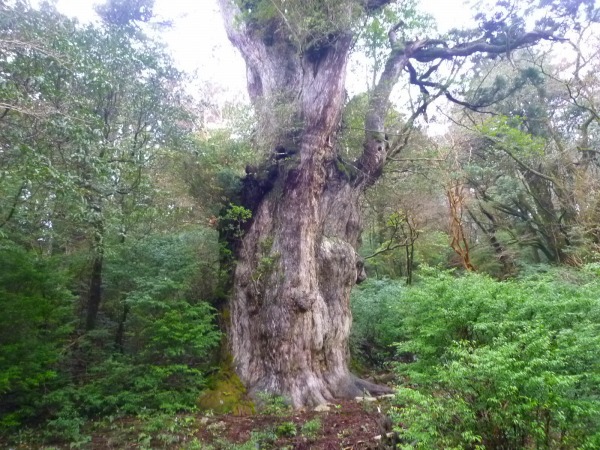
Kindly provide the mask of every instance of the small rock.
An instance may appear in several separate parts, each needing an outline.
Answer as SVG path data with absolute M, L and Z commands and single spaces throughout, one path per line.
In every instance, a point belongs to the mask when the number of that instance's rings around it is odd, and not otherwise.
M 390 433 L 386 433 L 385 436 L 387 438 L 391 438 L 395 435 L 394 434 L 393 432 L 388 432 Z M 378 441 L 383 439 L 383 435 L 378 435 L 373 438 L 373 439 Z
M 373 397 L 366 396 L 362 397 L 357 397 L 354 399 L 358 402 L 373 402 L 377 401 L 377 398 Z
M 207 417 L 203 417 L 200 419 L 200 423 L 204 425 L 206 425 L 209 421 L 210 419 Z
M 395 398 L 395 394 L 385 394 L 377 397 L 379 399 L 393 399 Z
M 331 407 L 327 404 L 321 404 L 314 408 L 314 411 L 317 412 L 327 412 L 331 410 Z

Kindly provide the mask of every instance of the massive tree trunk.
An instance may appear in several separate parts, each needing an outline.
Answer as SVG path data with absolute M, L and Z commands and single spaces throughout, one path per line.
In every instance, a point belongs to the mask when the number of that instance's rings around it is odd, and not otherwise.
M 258 140 L 269 153 L 266 164 L 255 176 L 250 169 L 247 182 L 253 181 L 245 202 L 253 211 L 252 220 L 237 245 L 237 261 L 231 298 L 230 339 L 236 370 L 251 393 L 262 391 L 284 395 L 296 407 L 318 404 L 338 398 L 360 395 L 366 391 L 375 394 L 390 390 L 356 378 L 348 370 L 348 338 L 352 321 L 348 297 L 354 284 L 363 278 L 362 264 L 356 252 L 361 230 L 359 200 L 362 193 L 382 172 L 387 156 L 393 151 L 385 137 L 384 126 L 391 90 L 411 58 L 424 63 L 482 52 L 506 53 L 508 46 L 522 46 L 539 40 L 543 36 L 527 34 L 496 47 L 479 40 L 470 46 L 462 44 L 451 48 L 437 41 L 396 42 L 394 33 L 390 33 L 392 49 L 382 75 L 371 93 L 365 121 L 365 137 L 363 155 L 354 162 L 344 161 L 337 152 L 336 141 L 345 94 L 344 87 L 346 66 L 352 42 L 351 26 L 337 26 L 355 19 L 358 6 L 363 12 L 386 5 L 392 0 L 342 1 L 330 6 L 324 2 L 310 3 L 311 7 L 322 9 L 320 18 L 332 23 L 329 31 L 317 30 L 300 37 L 286 16 L 288 7 L 302 8 L 303 2 L 288 2 L 279 10 L 277 2 L 263 2 L 256 0 L 219 0 L 229 38 L 240 51 L 247 64 L 248 90 L 258 116 Z M 269 18 L 261 17 L 260 6 L 276 12 Z M 411 81 L 426 83 L 416 73 L 411 65 Z M 333 17 L 329 8 L 336 8 Z
M 260 116 L 259 129 L 265 142 L 276 152 L 270 158 L 269 175 L 272 179 L 268 192 L 260 192 L 260 197 L 254 200 L 252 221 L 239 245 L 231 304 L 231 322 L 230 339 L 237 372 L 251 392 L 263 391 L 285 395 L 294 406 L 314 405 L 342 397 L 352 397 L 368 392 L 387 392 L 388 389 L 357 379 L 348 370 L 348 338 L 352 320 L 349 305 L 349 295 L 353 286 L 363 275 L 362 264 L 356 252 L 361 230 L 359 200 L 366 178 L 337 156 L 335 142 L 343 105 L 346 65 L 351 43 L 351 34 L 338 33 L 316 48 L 301 52 L 284 38 L 271 43 L 262 35 L 236 22 L 234 9 L 228 1 L 223 1 L 223 10 L 231 40 L 241 51 L 247 63 L 249 92 Z M 284 109 L 288 118 L 280 117 Z
M 351 288 L 361 276 L 362 268 L 355 251 L 360 231 L 360 217 L 358 209 L 359 192 L 339 174 L 334 164 L 310 174 L 311 161 L 285 174 L 281 189 L 268 195 L 255 211 L 251 227 L 243 238 L 236 270 L 231 310 L 232 319 L 231 340 L 237 371 L 251 391 L 264 391 L 287 395 L 295 406 L 319 404 L 336 398 L 360 395 L 365 390 L 376 392 L 384 390 L 354 378 L 347 369 L 348 357 L 347 341 L 351 323 L 349 296 Z M 315 150 L 327 144 L 314 142 L 303 144 Z

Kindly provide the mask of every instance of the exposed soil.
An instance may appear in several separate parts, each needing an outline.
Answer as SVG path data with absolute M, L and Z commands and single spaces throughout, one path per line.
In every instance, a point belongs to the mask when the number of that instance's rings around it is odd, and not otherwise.
M 117 436 L 107 430 L 94 432 L 90 443 L 83 448 L 102 449 L 149 448 L 186 449 L 192 440 L 199 444 L 201 449 L 227 450 L 252 439 L 261 443 L 255 448 L 277 450 L 287 449 L 306 450 L 371 450 L 387 448 L 376 438 L 386 431 L 382 416 L 377 407 L 385 408 L 385 400 L 374 402 L 341 401 L 330 406 L 330 411 L 318 412 L 312 410 L 285 412 L 274 415 L 256 414 L 245 416 L 236 416 L 231 414 L 208 416 L 186 416 L 187 424 L 179 429 L 172 429 L 172 441 L 168 443 L 155 436 L 144 444 L 133 437 L 138 433 L 128 433 Z M 320 427 L 310 433 L 304 426 L 307 422 L 320 423 Z M 128 427 L 118 427 L 122 430 Z
M 321 450 L 346 449 L 376 449 L 379 441 L 375 440 L 375 436 L 382 434 L 381 417 L 375 404 L 358 403 L 354 401 L 342 401 L 332 406 L 329 412 L 317 412 L 313 411 L 295 412 L 291 415 L 275 416 L 256 415 L 244 417 L 239 417 L 228 415 L 211 418 L 204 427 L 198 430 L 197 436 L 202 442 L 213 443 L 220 438 L 235 443 L 242 443 L 248 441 L 251 437 L 251 433 L 267 430 L 273 430 L 277 435 L 277 428 L 283 424 L 293 422 L 296 426 L 297 431 L 296 436 L 280 437 L 274 442 L 272 448 L 278 449 L 285 448 L 302 450 L 307 449 Z M 321 427 L 314 437 L 307 437 L 301 431 L 304 424 L 318 417 L 321 423 Z

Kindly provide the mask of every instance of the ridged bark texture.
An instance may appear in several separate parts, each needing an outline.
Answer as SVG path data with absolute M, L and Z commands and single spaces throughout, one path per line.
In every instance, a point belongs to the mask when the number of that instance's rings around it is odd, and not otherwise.
M 280 160 L 271 160 L 278 167 L 273 187 L 253 208 L 253 219 L 238 247 L 238 258 L 231 301 L 231 322 L 230 339 L 237 373 L 252 394 L 260 391 L 283 395 L 296 407 L 317 405 L 337 398 L 357 396 L 367 391 L 377 393 L 389 390 L 358 379 L 348 371 L 348 338 L 352 321 L 349 303 L 350 291 L 363 272 L 355 250 L 360 236 L 359 197 L 364 183 L 341 169 L 334 143 L 345 96 L 344 86 L 346 66 L 352 36 L 341 34 L 330 36 L 316 48 L 301 50 L 281 34 L 281 28 L 272 27 L 274 36 L 265 39 L 264 31 L 236 21 L 235 5 L 226 0 L 221 0 L 223 13 L 230 38 L 242 54 L 247 64 L 249 93 L 258 111 L 261 130 L 272 134 L 290 155 Z M 271 110 L 265 100 L 284 97 L 298 125 L 292 131 L 277 129 L 286 119 L 278 117 L 275 104 Z
M 555 39 L 553 26 L 529 32 L 520 29 L 499 44 L 493 35 L 481 30 L 481 36 L 451 45 L 440 39 L 399 42 L 401 22 L 389 31 L 391 50 L 381 76 L 370 94 L 365 120 L 365 137 L 362 155 L 353 163 L 343 162 L 336 150 L 336 135 L 344 99 L 345 70 L 352 39 L 352 26 L 358 7 L 366 14 L 391 2 L 387 0 L 342 2 L 332 18 L 325 2 L 305 2 L 295 0 L 284 3 L 250 0 L 219 0 L 229 38 L 240 51 L 247 65 L 248 91 L 257 111 L 260 134 L 265 135 L 274 152 L 268 172 L 275 175 L 258 198 L 252 201 L 253 219 L 240 244 L 231 307 L 231 340 L 234 359 L 239 375 L 251 392 L 266 391 L 287 396 L 295 406 L 313 405 L 336 398 L 356 395 L 365 390 L 376 393 L 388 390 L 354 378 L 348 371 L 347 341 L 351 323 L 349 296 L 352 286 L 361 276 L 355 250 L 360 234 L 359 195 L 381 175 L 387 159 L 403 146 L 391 147 L 384 129 L 390 94 L 404 69 L 409 69 L 411 83 L 438 92 L 426 96 L 407 121 L 407 130 L 433 99 L 443 95 L 453 100 L 445 85 L 431 82 L 430 75 L 437 70 L 440 61 L 479 53 L 506 54 L 511 50 L 526 47 L 544 39 Z M 306 21 L 306 30 L 289 23 L 286 10 L 303 6 L 316 22 Z M 420 75 L 410 63 L 410 59 L 433 65 Z M 329 30 L 322 29 L 323 22 L 331 24 Z
M 348 372 L 348 337 L 352 320 L 349 305 L 350 292 L 360 273 L 355 247 L 358 241 L 360 228 L 357 192 L 346 182 L 329 178 L 327 172 L 321 174 L 320 180 L 304 174 L 303 169 L 288 175 L 280 194 L 274 193 L 264 200 L 255 212 L 253 223 L 243 240 L 235 274 L 234 293 L 231 306 L 232 318 L 231 340 L 237 371 L 251 391 L 263 391 L 286 395 L 295 406 L 314 405 L 342 397 L 349 397 L 361 394 L 365 386 Z

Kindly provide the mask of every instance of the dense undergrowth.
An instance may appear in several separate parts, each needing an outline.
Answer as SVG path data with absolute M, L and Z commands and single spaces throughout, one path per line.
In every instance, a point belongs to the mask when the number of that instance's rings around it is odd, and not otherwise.
M 517 278 L 500 282 L 483 274 L 464 274 L 422 267 L 413 287 L 396 280 L 369 280 L 354 291 L 352 301 L 354 323 L 350 347 L 358 369 L 395 371 L 399 385 L 391 414 L 404 449 L 599 449 L 600 443 L 600 268 L 593 264 L 577 269 L 542 266 L 529 267 Z M 178 434 L 164 431 L 187 418 L 189 431 L 198 426 L 195 418 L 179 414 L 195 411 L 209 374 L 216 370 L 215 354 L 221 337 L 214 321 L 214 310 L 194 294 L 201 284 L 198 256 L 211 241 L 203 231 L 182 234 L 148 237 L 109 254 L 106 265 L 107 301 L 98 330 L 78 334 L 77 302 L 71 292 L 74 268 L 58 259 L 42 258 L 7 241 L 0 247 L 0 301 L 3 313 L 0 317 L 0 422 L 5 442 L 56 442 L 85 447 L 101 427 L 121 429 L 129 419 L 136 416 L 134 430 L 124 434 L 154 442 L 162 435 L 175 439 Z
M 484 275 L 470 274 L 459 276 L 451 272 L 422 269 L 420 282 L 412 288 L 395 281 L 373 281 L 356 291 L 353 298 L 355 321 L 353 340 L 354 354 L 366 361 L 393 366 L 401 381 L 392 415 L 403 440 L 405 449 L 591 449 L 600 448 L 600 319 L 600 271 L 597 265 L 590 265 L 580 270 L 540 267 L 528 270 L 518 279 L 500 282 Z
M 75 267 L 63 267 L 61 260 L 44 258 L 5 241 L 0 246 L 0 346 L 0 433 L 18 438 L 28 433 L 40 441 L 64 441 L 84 444 L 91 437 L 82 431 L 88 421 L 109 417 L 144 416 L 195 410 L 198 397 L 206 385 L 206 376 L 214 366 L 214 355 L 222 336 L 214 322 L 215 310 L 195 294 L 201 272 L 199 255 L 207 240 L 203 231 L 173 235 L 148 237 L 107 255 L 105 301 L 99 325 L 96 329 L 80 333 L 78 303 L 71 292 Z

